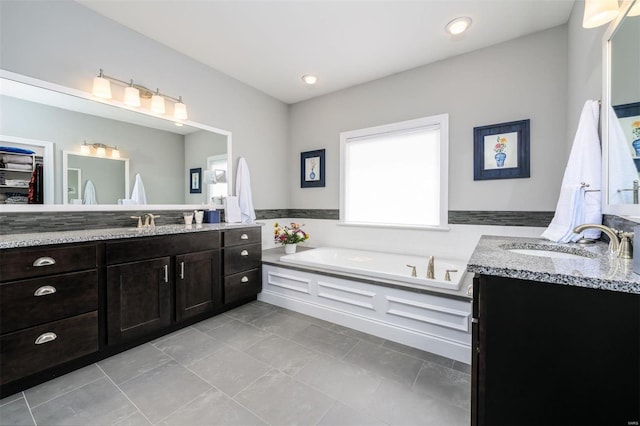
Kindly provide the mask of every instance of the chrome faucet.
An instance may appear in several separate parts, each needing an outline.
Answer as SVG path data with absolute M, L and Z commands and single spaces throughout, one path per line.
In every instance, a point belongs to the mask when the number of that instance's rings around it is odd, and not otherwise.
M 426 279 L 435 279 L 434 264 L 434 256 L 430 256 L 428 262 Z
M 594 224 L 583 224 L 575 227 L 573 230 L 574 233 L 579 234 L 587 229 L 597 229 L 605 233 L 610 238 L 609 248 L 610 252 L 615 253 L 619 258 L 628 259 L 632 259 L 632 248 L 631 239 L 635 233 L 631 232 L 626 232 L 615 230 L 604 225 Z

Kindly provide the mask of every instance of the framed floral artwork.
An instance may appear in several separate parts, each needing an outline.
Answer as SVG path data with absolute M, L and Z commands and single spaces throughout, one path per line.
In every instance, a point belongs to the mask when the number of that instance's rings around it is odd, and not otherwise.
M 202 168 L 191 168 L 190 171 L 190 193 L 202 193 Z
M 301 153 L 300 170 L 301 188 L 313 187 L 325 187 L 325 149 L 310 151 Z
M 530 178 L 530 119 L 524 120 L 490 125 L 474 128 L 474 180 L 508 179 L 517 178 Z

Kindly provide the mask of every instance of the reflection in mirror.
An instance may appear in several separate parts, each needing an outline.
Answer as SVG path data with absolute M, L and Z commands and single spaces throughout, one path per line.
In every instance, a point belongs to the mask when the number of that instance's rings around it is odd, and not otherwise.
M 128 198 L 129 178 L 129 160 L 125 158 L 103 158 L 64 151 L 63 156 L 63 188 L 67 188 L 67 197 L 65 197 L 65 204 L 122 204 L 122 200 Z M 88 185 L 93 187 L 94 196 L 85 192 Z
M 55 166 L 55 172 L 50 181 L 53 195 L 49 203 L 67 205 L 64 210 L 75 209 L 82 210 L 84 206 L 75 204 L 83 198 L 86 181 L 94 179 L 87 177 L 85 168 L 69 164 L 63 171 L 63 150 L 77 158 L 81 157 L 80 148 L 85 142 L 90 145 L 99 144 L 118 148 L 121 156 L 129 159 L 129 172 L 132 177 L 139 174 L 144 182 L 149 210 L 176 207 L 211 202 L 207 193 L 189 194 L 187 176 L 189 168 L 201 167 L 204 171 L 207 166 L 207 158 L 213 155 L 225 155 L 227 160 L 226 169 L 230 171 L 231 151 L 231 132 L 192 122 L 177 123 L 147 112 L 125 108 L 115 102 L 99 101 L 89 94 L 5 71 L 0 70 L 0 126 L 2 133 L 13 137 L 52 141 L 54 148 L 50 159 Z M 115 209 L 127 209 L 126 205 L 116 207 L 117 200 L 128 198 L 132 189 L 129 182 L 122 182 L 118 197 L 114 195 L 103 196 L 99 194 L 103 191 L 96 183 L 95 187 L 100 205 L 113 205 Z M 78 175 L 68 175 L 68 168 L 81 168 L 79 193 L 70 194 L 70 182 L 77 180 Z M 111 163 L 105 158 L 98 168 Z M 37 205 L 24 207 L 38 210 Z
M 606 108 L 603 112 L 603 145 L 607 183 L 605 187 L 604 214 L 640 214 L 639 195 L 640 145 L 640 65 L 640 16 L 626 16 L 618 21 L 614 22 L 607 32 L 604 45 L 606 62 L 605 67 L 605 79 L 603 98 Z

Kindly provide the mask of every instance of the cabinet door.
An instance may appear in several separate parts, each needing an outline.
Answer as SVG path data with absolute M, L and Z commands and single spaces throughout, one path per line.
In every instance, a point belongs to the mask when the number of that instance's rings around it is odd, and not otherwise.
M 221 306 L 222 300 L 220 254 L 219 249 L 176 256 L 176 320 L 179 321 L 206 312 L 212 311 L 217 306 Z
M 107 267 L 108 344 L 112 345 L 136 338 L 165 327 L 170 324 L 172 303 L 169 265 L 170 257 L 154 259 Z

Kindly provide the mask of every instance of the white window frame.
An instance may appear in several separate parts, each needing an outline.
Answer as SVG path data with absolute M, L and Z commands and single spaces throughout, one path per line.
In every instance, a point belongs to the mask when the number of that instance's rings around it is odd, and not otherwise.
M 449 114 L 441 114 L 428 117 L 344 132 L 340 133 L 340 218 L 339 222 L 341 225 L 392 228 L 443 230 L 448 230 L 448 162 L 449 140 Z M 440 225 L 411 225 L 347 222 L 345 209 L 347 159 L 346 148 L 350 140 L 355 140 L 387 133 L 410 131 L 433 126 L 438 126 L 440 130 Z M 384 205 L 377 208 L 385 208 L 390 206 Z

